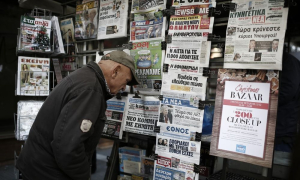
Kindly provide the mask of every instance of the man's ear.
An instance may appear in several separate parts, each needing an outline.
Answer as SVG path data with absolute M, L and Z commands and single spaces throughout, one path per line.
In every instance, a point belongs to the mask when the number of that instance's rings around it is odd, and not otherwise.
M 119 65 L 115 66 L 114 70 L 113 68 L 112 77 L 113 79 L 117 77 L 118 73 L 120 73 L 121 69 L 121 67 L 122 66 Z

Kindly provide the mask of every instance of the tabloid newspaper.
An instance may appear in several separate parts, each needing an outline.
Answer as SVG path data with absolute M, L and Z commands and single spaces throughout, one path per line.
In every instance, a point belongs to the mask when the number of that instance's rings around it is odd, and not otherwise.
M 18 68 L 17 89 L 17 95 L 26 96 L 48 96 L 49 94 L 49 77 L 50 59 L 48 58 L 43 58 L 29 57 L 19 56 L 18 59 Z
M 196 96 L 185 94 L 180 94 L 174 93 L 173 97 L 169 95 L 170 96 L 163 95 L 163 98 L 161 102 L 160 109 L 159 120 L 157 124 L 158 125 L 164 125 L 169 124 L 174 125 L 178 125 L 198 128 L 198 132 L 202 132 L 203 116 L 204 111 L 199 109 L 198 108 L 199 104 L 198 106 L 199 100 L 197 96 Z
M 71 44 L 75 42 L 74 35 L 74 26 L 72 18 L 68 18 L 68 19 L 61 20 L 60 23 L 60 27 L 62 32 L 63 42 L 63 43 L 69 45 L 67 44 Z
M 211 7 L 215 7 L 215 3 L 213 4 L 209 4 L 195 5 L 185 6 L 175 7 L 175 14 L 170 17 L 169 29 L 169 33 L 170 35 L 174 35 L 174 39 L 182 38 L 191 35 L 192 37 L 195 36 L 194 38 L 189 37 L 189 39 L 206 39 L 202 37 L 207 37 L 209 32 L 210 34 L 212 31 L 213 24 L 214 20 L 214 17 L 208 17 L 209 8 Z
M 157 9 L 155 10 L 153 10 L 145 12 L 134 13 L 133 15 L 134 17 L 134 21 L 139 21 L 150 20 L 158 18 L 162 18 L 163 16 L 163 15 L 162 11 L 158 11 Z
M 182 180 L 189 180 L 198 179 L 198 173 L 197 175 L 194 171 L 194 163 L 191 163 L 184 160 L 180 159 L 175 156 L 171 156 L 167 157 L 163 156 L 158 156 L 156 161 L 155 162 L 156 167 L 161 170 L 162 169 L 161 167 L 167 168 L 170 169 L 177 171 L 180 171 L 185 173 L 185 177 L 182 177 Z M 156 177 L 158 177 L 157 175 Z
M 132 2 L 131 13 L 134 13 L 143 12 L 155 9 L 159 9 L 161 10 L 166 9 L 166 0 L 133 0 Z
M 133 43 L 133 47 L 130 51 L 130 53 L 134 60 L 135 64 L 135 68 L 136 74 L 138 77 L 140 81 L 140 85 L 137 85 L 136 88 L 138 90 L 145 90 L 149 91 L 160 90 L 161 88 L 162 70 L 161 72 L 162 63 L 164 58 L 164 54 L 165 54 L 161 49 L 161 40 L 157 40 L 155 41 L 149 41 L 139 42 Z
M 245 69 L 265 69 L 282 70 L 282 57 L 284 42 L 287 20 L 288 8 L 283 8 L 284 0 L 273 1 L 271 0 L 257 0 L 253 1 L 246 0 L 242 1 L 235 1 L 238 5 L 235 12 L 230 12 L 229 17 L 226 35 L 226 42 L 224 60 L 224 68 Z
M 173 169 L 158 165 L 155 162 L 155 168 L 154 173 L 155 171 L 154 178 L 156 180 L 174 180 L 172 179 L 184 180 L 185 178 L 185 174 L 187 174 L 183 171 Z
M 206 92 L 206 88 L 207 78 L 197 74 L 192 74 L 173 72 L 167 72 L 169 73 L 163 75 L 162 86 L 161 90 L 163 95 L 170 95 L 174 93 L 183 93 L 185 94 L 197 96 L 199 100 L 205 100 Z
M 43 19 L 27 16 L 21 16 L 20 30 L 19 39 L 19 45 L 18 50 L 26 51 L 45 52 L 49 52 L 51 51 L 50 40 L 51 26 L 51 22 L 52 21 Z
M 132 21 L 130 27 L 130 41 L 135 42 L 139 41 L 152 40 L 163 40 L 165 36 L 165 27 L 166 17 L 163 17 L 155 19 L 140 21 Z
M 192 65 L 202 67 L 208 67 L 209 65 L 209 61 L 210 55 L 209 57 L 211 46 L 211 42 L 209 41 L 191 40 L 187 39 L 185 40 L 181 39 L 183 40 L 172 40 L 172 44 L 167 44 L 166 56 L 165 61 L 164 63 L 168 64 L 173 63 L 180 65 Z
M 157 122 L 158 118 L 159 108 L 160 102 L 158 98 L 159 97 L 147 96 L 140 95 L 139 94 L 140 98 L 135 98 L 134 96 L 136 95 L 129 94 L 128 96 L 127 111 L 124 120 L 125 120 L 124 125 L 124 131 L 147 135 L 155 136 L 154 128 Z
M 202 132 L 202 128 L 186 127 L 178 125 L 172 125 L 162 124 L 160 127 L 160 133 L 156 133 L 156 150 L 155 152 L 159 155 L 168 157 L 169 156 L 176 157 L 182 160 L 199 165 L 200 160 L 200 156 L 201 142 L 198 142 L 194 141 L 196 138 L 196 132 Z
M 127 101 L 127 97 L 123 97 L 120 100 L 115 97 L 107 101 L 107 108 L 105 114 L 107 118 L 107 119 L 104 126 L 102 135 L 105 136 L 117 138 L 122 139 L 123 131 L 122 129 L 123 125 L 123 118 L 126 105 Z
M 75 38 L 78 39 L 83 39 L 96 38 L 97 36 L 97 29 L 98 19 L 97 21 L 98 13 L 98 0 L 83 0 L 81 3 L 76 6 L 75 26 Z
M 17 120 L 15 133 L 17 141 L 18 140 L 26 140 L 29 134 L 29 132 L 36 117 L 40 109 L 43 104 L 43 101 L 19 101 L 18 103 L 17 116 Z
M 59 24 L 58 18 L 55 16 L 53 16 L 51 20 L 53 30 L 54 46 L 54 53 L 58 53 L 61 54 L 65 53 L 64 47 L 62 39 L 61 30 Z
M 215 2 L 215 0 L 172 0 L 172 6 L 181 6 L 192 5 L 196 4 L 196 5 L 208 3 Z
M 101 0 L 99 14 L 99 18 L 98 35 L 97 39 L 106 39 L 123 37 L 127 37 L 127 29 L 128 9 L 128 0 L 106 0 L 108 1 Z

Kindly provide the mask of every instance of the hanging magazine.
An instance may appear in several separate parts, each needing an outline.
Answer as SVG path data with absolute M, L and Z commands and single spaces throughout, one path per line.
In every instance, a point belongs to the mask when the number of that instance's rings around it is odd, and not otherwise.
M 52 21 L 48 20 L 37 18 L 26 16 L 21 16 L 20 32 L 19 37 L 19 45 L 18 50 L 26 51 L 43 52 L 49 52 L 52 50 L 50 44 L 51 22 Z
M 77 5 L 76 7 L 75 26 L 75 38 L 78 39 L 83 39 L 96 38 L 97 36 L 97 27 L 98 23 L 97 19 L 98 15 L 98 0 L 85 0 L 81 2 L 83 3 Z
M 49 77 L 50 59 L 48 58 L 41 58 L 29 57 L 19 56 L 18 59 L 18 68 L 17 89 L 17 95 L 28 96 L 48 96 L 49 94 Z
M 127 37 L 127 29 L 128 9 L 128 0 L 106 0 L 108 1 L 101 0 L 99 14 L 99 20 L 98 35 L 97 39 L 106 39 L 123 37 Z
M 230 11 L 226 35 L 226 40 L 224 60 L 224 68 L 245 69 L 265 69 L 282 70 L 282 56 L 284 44 L 287 20 L 288 8 L 284 8 L 284 0 L 273 1 L 265 0 L 246 0 L 244 1 L 233 1 L 238 4 L 236 11 Z
M 164 53 L 163 53 L 160 40 L 156 40 L 158 41 L 148 41 L 133 43 L 133 47 L 130 51 L 131 56 L 134 58 L 136 75 L 137 75 L 141 83 L 135 88 L 138 90 L 145 90 L 149 91 L 160 90 L 161 86 L 161 81 L 162 77 L 161 76 L 162 74 L 161 70 L 162 64 L 164 57 Z
M 65 53 L 64 47 L 62 39 L 61 30 L 59 24 L 58 18 L 55 16 L 53 16 L 51 20 L 52 23 L 54 43 L 54 53 L 58 53 L 61 54 Z
M 63 43 L 68 45 L 71 44 L 75 42 L 74 35 L 74 26 L 72 18 L 68 18 L 68 19 L 61 20 L 60 24 L 61 32 L 62 30 Z

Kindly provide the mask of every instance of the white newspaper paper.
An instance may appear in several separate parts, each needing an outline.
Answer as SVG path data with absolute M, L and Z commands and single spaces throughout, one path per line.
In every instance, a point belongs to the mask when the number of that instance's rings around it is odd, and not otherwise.
M 159 9 L 160 10 L 166 9 L 166 0 L 133 0 L 132 2 L 131 13 L 135 13 L 148 11 L 155 10 Z
M 237 4 L 237 8 L 235 12 L 231 12 L 230 11 L 226 36 L 226 42 L 224 60 L 224 68 L 245 69 L 263 69 L 282 70 L 282 57 L 287 20 L 288 8 L 283 8 L 284 0 L 275 1 L 263 0 L 245 0 L 243 1 L 235 1 Z

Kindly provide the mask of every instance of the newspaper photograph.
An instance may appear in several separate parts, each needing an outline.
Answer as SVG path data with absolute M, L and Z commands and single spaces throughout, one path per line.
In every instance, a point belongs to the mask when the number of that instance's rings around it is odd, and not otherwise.
M 200 156 L 201 142 L 191 141 L 184 139 L 186 138 L 181 138 L 181 136 L 176 134 L 166 133 L 163 134 L 159 133 L 156 136 L 156 151 L 155 149 L 156 154 L 163 156 L 175 156 L 178 158 L 186 161 L 192 163 L 199 165 L 200 161 Z M 182 132 L 181 133 L 181 129 L 178 134 L 180 133 L 184 134 L 187 129 L 182 128 Z
M 212 32 L 213 25 L 214 21 L 214 17 L 208 17 L 209 9 L 211 7 L 215 7 L 215 3 L 213 4 L 209 4 L 195 5 L 185 6 L 175 7 L 175 15 L 170 16 L 169 30 L 169 34 L 172 35 L 175 33 L 182 33 L 180 32 L 187 33 L 199 33 L 199 32 L 207 34 Z M 199 36 L 198 39 L 202 37 L 204 36 Z
M 166 9 L 166 0 L 133 0 L 132 2 L 131 13 L 136 13 L 143 12 L 151 10 L 161 10 Z
M 185 172 L 185 176 L 184 180 L 189 179 L 193 180 L 194 179 L 198 179 L 198 173 L 197 175 L 194 171 L 194 163 L 191 163 L 178 158 L 175 156 L 163 157 L 165 156 L 159 156 L 158 155 L 157 160 L 155 160 L 156 165 L 158 165 L 162 167 L 169 168 L 175 170 L 177 170 Z
M 43 58 L 31 57 L 19 56 L 18 59 L 18 67 L 17 88 L 17 95 L 26 96 L 48 96 L 49 94 L 49 79 L 50 59 L 48 58 Z
M 206 57 L 206 54 L 210 52 L 211 42 L 196 40 L 192 40 L 186 39 L 188 40 L 172 40 L 172 44 L 167 44 L 166 56 L 164 64 L 165 63 L 179 63 L 187 65 L 198 65 L 201 67 L 208 67 L 209 65 L 209 58 L 211 58 L 207 55 Z M 202 48 L 202 44 L 204 45 Z
M 185 180 L 185 176 L 186 176 L 184 171 L 181 171 L 169 168 L 162 166 L 159 165 L 155 163 L 154 175 L 154 179 L 157 180 L 174 180 L 172 179 L 181 180 Z
M 161 85 L 162 73 L 161 69 L 163 60 L 164 58 L 164 51 L 162 51 L 161 44 L 161 40 L 158 40 L 154 41 L 149 41 L 139 42 L 133 43 L 133 47 L 131 51 L 130 49 L 130 54 L 133 58 L 135 63 L 135 70 L 136 74 L 140 81 L 140 84 L 136 86 L 136 90 L 151 91 L 157 91 L 161 89 Z
M 163 96 L 163 100 L 161 102 L 160 109 L 159 120 L 157 124 L 158 126 L 175 125 L 179 125 L 191 128 L 194 127 L 198 129 L 193 132 L 202 132 L 202 128 L 204 111 L 199 109 L 198 108 L 199 104 L 199 100 L 197 96 L 183 94 L 180 98 L 165 96 Z
M 203 4 L 215 2 L 215 0 L 172 0 L 172 6 L 179 6 L 194 5 Z
M 150 20 L 160 18 L 164 17 L 163 16 L 163 14 L 161 10 L 160 12 L 157 8 L 156 10 L 153 10 L 145 12 L 134 13 L 133 15 L 134 17 L 134 21 L 139 21 Z
M 155 136 L 154 128 L 158 120 L 159 107 L 160 103 L 158 97 L 149 96 L 137 95 L 140 97 L 135 97 L 135 95 L 129 93 L 128 98 L 127 107 L 127 111 L 124 120 L 124 131 L 140 134 Z
M 122 97 L 122 99 L 118 99 L 115 97 L 113 97 L 113 98 L 107 101 L 107 108 L 105 114 L 107 118 L 103 131 L 102 135 L 105 136 L 117 138 L 122 139 L 123 129 L 122 131 L 123 122 L 123 118 L 127 101 L 127 97 Z
M 130 41 L 135 42 L 149 40 L 163 40 L 165 36 L 165 27 L 166 17 L 162 17 L 156 19 L 140 21 L 132 21 L 130 27 Z
M 283 8 L 283 1 L 269 2 L 268 0 L 260 1 L 250 1 L 235 2 L 239 5 L 235 12 L 230 12 L 229 17 L 226 35 L 226 40 L 224 60 L 224 68 L 245 69 L 263 69 L 282 70 L 282 57 L 286 27 L 288 8 Z
M 97 39 L 101 40 L 102 39 L 106 39 L 122 37 L 127 37 L 127 30 L 128 8 L 128 0 L 101 0 L 100 4 L 99 13 L 99 18 L 98 35 Z
M 163 75 L 162 86 L 161 90 L 163 95 L 167 95 L 167 96 L 173 93 L 182 93 L 192 95 L 197 95 L 197 97 L 201 100 L 205 100 L 206 94 L 206 89 L 207 77 L 204 77 L 200 75 L 194 74 L 179 73 L 173 72 L 167 72 L 169 73 Z

